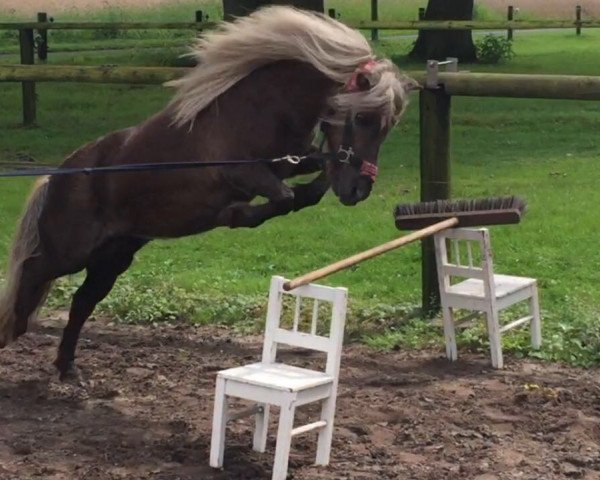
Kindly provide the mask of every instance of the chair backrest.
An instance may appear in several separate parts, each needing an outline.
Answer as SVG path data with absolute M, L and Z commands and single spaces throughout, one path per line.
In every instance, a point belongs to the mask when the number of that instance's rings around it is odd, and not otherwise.
M 339 287 L 335 288 L 312 284 L 299 287 L 289 292 L 284 290 L 283 286 L 286 280 L 280 276 L 273 276 L 271 282 L 269 296 L 262 360 L 265 363 L 272 363 L 276 361 L 277 345 L 282 344 L 317 351 L 325 352 L 327 356 L 326 372 L 337 377 L 339 370 L 344 334 L 347 304 L 347 289 Z M 319 302 L 331 302 L 331 319 L 328 337 L 317 334 L 319 307 Z M 302 298 L 313 299 L 312 318 L 310 332 L 299 331 L 300 314 Z M 295 305 L 293 321 L 291 329 L 282 328 L 281 322 L 284 300 L 286 296 L 295 297 Z
M 483 281 L 486 298 L 493 298 L 495 291 L 491 245 L 488 229 L 484 228 L 475 229 L 458 228 L 444 230 L 438 233 L 434 237 L 439 286 L 446 292 L 451 285 L 453 277 L 479 279 Z

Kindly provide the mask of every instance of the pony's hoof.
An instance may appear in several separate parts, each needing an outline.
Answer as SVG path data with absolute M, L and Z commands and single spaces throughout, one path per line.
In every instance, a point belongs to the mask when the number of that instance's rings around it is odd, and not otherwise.
M 59 372 L 59 379 L 61 382 L 68 383 L 73 385 L 82 386 L 85 384 L 83 377 L 80 371 L 76 366 L 74 361 L 62 361 L 58 358 L 54 363 L 57 368 Z
M 237 228 L 243 226 L 245 221 L 248 217 L 248 209 L 249 205 L 244 203 L 236 203 L 227 207 L 221 211 L 218 217 L 218 223 L 221 225 L 226 226 L 230 228 Z
M 5 331 L 0 331 L 0 349 L 4 348 L 5 347 L 10 344 L 12 339 L 12 335 L 11 332 Z

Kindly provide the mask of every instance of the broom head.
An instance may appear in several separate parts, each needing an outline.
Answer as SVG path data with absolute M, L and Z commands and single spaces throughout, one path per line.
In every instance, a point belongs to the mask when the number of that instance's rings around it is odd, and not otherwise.
M 515 196 L 507 196 L 505 197 L 494 197 L 478 199 L 442 200 L 410 204 L 399 204 L 394 211 L 396 227 L 401 230 L 417 230 L 449 218 L 457 218 L 459 222 L 456 227 L 467 227 L 519 223 L 527 205 L 524 200 Z

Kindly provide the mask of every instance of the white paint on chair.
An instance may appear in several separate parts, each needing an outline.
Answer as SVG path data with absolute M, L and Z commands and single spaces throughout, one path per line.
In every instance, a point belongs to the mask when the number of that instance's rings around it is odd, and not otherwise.
M 329 462 L 332 439 L 347 306 L 347 290 L 343 288 L 333 288 L 312 284 L 300 287 L 289 292 L 283 291 L 284 277 L 274 276 L 271 282 L 263 347 L 262 362 L 255 363 L 218 372 L 216 385 L 210 460 L 210 465 L 216 468 L 223 466 L 227 412 L 227 397 L 242 398 L 256 403 L 261 409 L 247 409 L 248 414 L 255 413 L 255 429 L 253 445 L 254 451 L 265 452 L 270 406 L 279 407 L 280 413 L 272 480 L 283 480 L 287 477 L 288 461 L 293 436 L 318 430 L 316 464 L 326 466 Z M 276 362 L 278 344 L 325 352 L 327 356 L 325 371 L 316 371 Z M 295 408 L 313 402 L 321 402 L 321 412 L 319 421 L 294 428 Z M 313 299 L 314 303 L 310 334 L 298 331 L 301 301 L 304 297 Z M 319 301 L 332 303 L 329 337 L 316 334 L 319 308 Z M 297 296 L 292 330 L 283 329 L 280 322 L 284 295 Z

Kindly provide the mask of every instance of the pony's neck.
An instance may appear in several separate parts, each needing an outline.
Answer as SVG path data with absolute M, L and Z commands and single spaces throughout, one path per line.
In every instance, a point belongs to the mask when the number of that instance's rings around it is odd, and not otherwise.
M 197 116 L 193 129 L 196 137 L 200 136 L 210 140 L 213 145 L 218 144 L 221 155 L 232 158 L 242 156 L 247 157 L 266 158 L 305 152 L 310 146 L 314 128 L 326 106 L 326 100 L 334 91 L 336 84 L 309 64 L 295 61 L 280 61 L 261 68 L 255 71 L 218 98 Z

